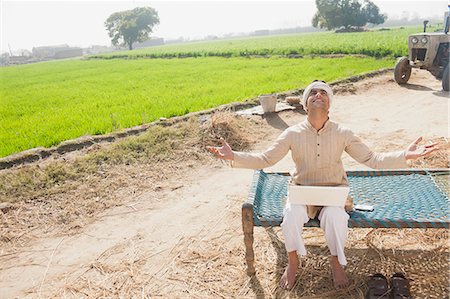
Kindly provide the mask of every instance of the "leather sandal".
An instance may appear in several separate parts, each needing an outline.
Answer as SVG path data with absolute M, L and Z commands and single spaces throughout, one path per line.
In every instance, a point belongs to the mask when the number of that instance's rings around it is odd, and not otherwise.
M 411 298 L 410 291 L 410 286 L 409 281 L 404 275 L 404 274 L 397 272 L 391 277 L 391 284 L 392 292 L 391 294 L 393 299 L 407 299 Z
M 387 278 L 383 275 L 379 273 L 370 276 L 367 285 L 368 283 L 368 291 L 367 291 L 365 299 L 386 299 L 390 298 L 390 289 L 389 287 Z

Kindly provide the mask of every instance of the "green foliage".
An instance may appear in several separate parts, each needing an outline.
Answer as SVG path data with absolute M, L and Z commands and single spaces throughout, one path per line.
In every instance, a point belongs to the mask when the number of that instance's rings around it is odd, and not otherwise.
M 240 38 L 224 40 L 193 42 L 174 45 L 155 46 L 143 49 L 90 56 L 91 59 L 106 59 L 125 58 L 129 59 L 148 58 L 175 58 L 216 56 L 223 57 L 241 57 L 275 55 L 283 56 L 296 55 L 358 54 L 380 58 L 388 56 L 394 58 L 408 55 L 407 39 L 410 34 L 422 31 L 422 27 L 407 27 L 380 31 L 362 32 L 343 34 L 338 34 L 331 32 L 307 33 L 283 35 L 264 37 Z
M 138 42 L 142 42 L 148 39 L 151 32 L 152 34 L 153 27 L 159 23 L 159 17 L 157 11 L 150 7 L 138 7 L 131 10 L 113 13 L 105 22 L 105 25 L 107 29 L 113 45 L 127 45 L 131 51 L 133 43 Z
M 361 27 L 368 23 L 375 24 L 381 24 L 386 20 L 386 16 L 379 13 L 379 8 L 374 3 L 369 0 L 316 0 L 316 5 L 318 10 L 314 16 L 312 22 L 312 26 L 319 28 L 325 28 L 329 30 L 336 28 L 343 27 L 348 28 L 352 26 Z
M 282 58 L 239 58 L 199 57 L 182 59 L 101 60 L 79 60 L 57 61 L 0 68 L 2 83 L 0 87 L 0 157 L 39 146 L 50 147 L 63 141 L 86 135 L 104 134 L 121 128 L 126 128 L 156 120 L 162 117 L 169 117 L 207 109 L 223 104 L 254 98 L 259 94 L 285 91 L 303 87 L 314 79 L 320 78 L 330 82 L 339 79 L 376 69 L 391 67 L 396 63 L 393 59 L 386 60 L 350 57 L 321 59 L 317 58 L 292 59 Z
M 28 200 L 46 195 L 67 192 L 82 184 L 89 185 L 98 180 L 104 178 L 111 167 L 131 165 L 138 167 L 151 164 L 153 172 L 158 162 L 170 162 L 175 163 L 196 154 L 196 150 L 191 150 L 191 147 L 199 145 L 201 132 L 198 120 L 168 127 L 152 126 L 140 136 L 133 136 L 116 142 L 110 146 L 86 154 L 69 161 L 55 161 L 42 165 L 32 165 L 9 172 L 0 173 L 0 202 L 16 202 L 20 200 Z

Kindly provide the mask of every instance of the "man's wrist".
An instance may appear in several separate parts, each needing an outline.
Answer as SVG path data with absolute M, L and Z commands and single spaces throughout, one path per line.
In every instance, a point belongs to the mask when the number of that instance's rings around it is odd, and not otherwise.
M 409 158 L 407 151 L 404 151 L 404 157 L 406 161 L 410 159 Z
M 405 160 L 407 161 L 415 158 L 410 154 L 410 153 L 409 151 L 405 151 L 404 154 Z

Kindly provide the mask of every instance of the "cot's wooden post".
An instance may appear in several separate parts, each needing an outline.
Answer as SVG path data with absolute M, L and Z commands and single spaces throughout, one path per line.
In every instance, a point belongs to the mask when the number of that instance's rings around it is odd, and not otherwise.
M 242 206 L 242 223 L 244 236 L 244 240 L 246 253 L 245 257 L 247 266 L 247 274 L 252 275 L 256 273 L 254 266 L 254 256 L 253 245 L 254 239 L 253 234 L 254 230 L 253 211 L 253 205 L 249 203 L 244 203 Z

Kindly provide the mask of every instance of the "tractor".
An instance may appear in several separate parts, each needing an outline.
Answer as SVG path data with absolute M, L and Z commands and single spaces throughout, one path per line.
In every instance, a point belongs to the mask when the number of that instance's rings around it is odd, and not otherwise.
M 399 84 L 406 84 L 410 77 L 412 68 L 424 69 L 427 70 L 437 78 L 442 80 L 442 87 L 444 91 L 449 91 L 449 56 L 450 50 L 449 46 L 450 42 L 450 34 L 448 34 L 450 23 L 450 17 L 447 11 L 445 15 L 444 30 L 441 32 L 436 32 L 430 33 L 426 32 L 426 28 L 428 21 L 424 21 L 424 32 L 422 33 L 410 35 L 408 39 L 408 47 L 409 57 L 401 57 L 398 59 L 394 69 L 394 75 L 395 81 Z

